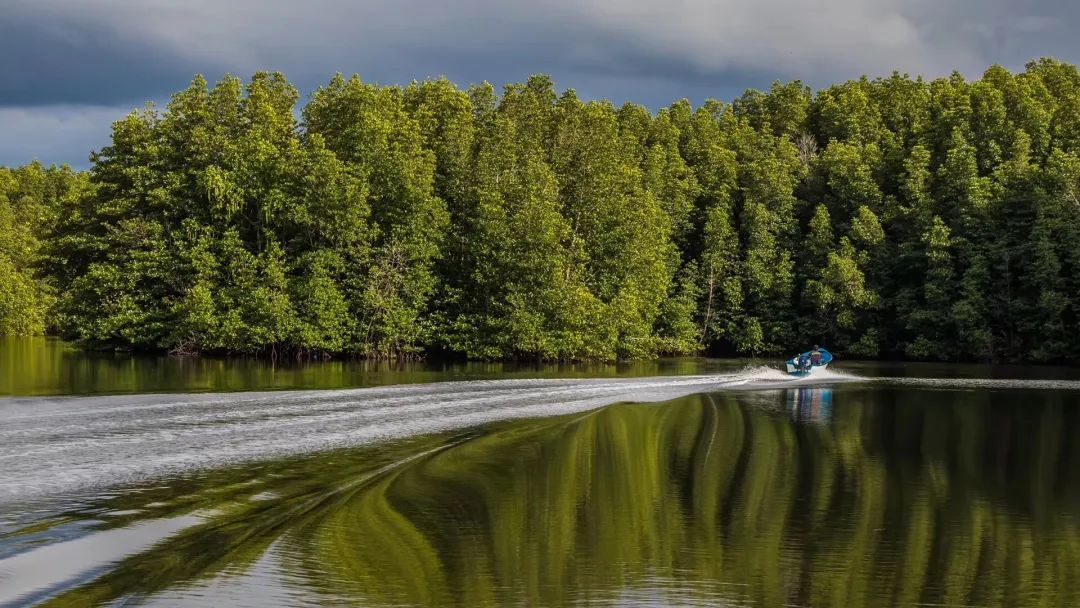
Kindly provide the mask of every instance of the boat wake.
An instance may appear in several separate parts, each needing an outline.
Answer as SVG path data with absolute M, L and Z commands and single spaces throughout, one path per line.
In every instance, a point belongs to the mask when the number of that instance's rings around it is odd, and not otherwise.
M 701 392 L 766 389 L 857 381 L 860 377 L 833 370 L 822 370 L 809 377 L 795 378 L 769 367 L 752 367 L 732 374 L 641 378 L 509 380 L 449 382 L 340 390 L 0 399 L 0 471 L 0 503 L 124 483 L 258 459 L 313 452 L 465 428 L 498 420 L 542 417 L 584 412 L 618 402 L 657 402 Z
M 935 389 L 968 390 L 999 390 L 1010 389 L 1049 390 L 1080 391 L 1080 380 L 1046 379 L 1015 379 L 993 378 L 940 378 L 900 377 L 886 377 L 874 379 L 879 383 L 891 385 Z

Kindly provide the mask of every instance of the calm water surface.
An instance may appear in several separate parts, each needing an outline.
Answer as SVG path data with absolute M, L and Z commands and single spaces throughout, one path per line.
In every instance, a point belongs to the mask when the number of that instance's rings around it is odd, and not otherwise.
M 1080 380 L 1069 370 L 943 366 L 851 366 L 796 382 L 768 368 L 693 360 L 630 368 L 366 367 L 358 363 L 274 368 L 255 362 L 178 362 L 166 359 L 86 358 L 57 344 L 17 345 L 32 358 L 11 361 L 12 346 L 0 343 L 0 377 L 17 397 L 0 398 L 0 605 L 111 606 L 595 606 L 1080 606 Z M 210 391 L 312 386 L 335 389 L 228 393 Z M 136 394 L 77 397 L 39 396 L 72 392 Z
M 205 357 L 185 359 L 160 355 L 95 352 L 86 352 L 55 338 L 12 338 L 0 336 L 0 395 L 67 395 L 200 392 L 299 389 L 331 389 L 454 380 L 497 379 L 501 378 L 614 377 L 695 374 L 737 370 L 747 365 L 750 361 L 712 360 L 697 358 L 677 358 L 614 364 L 553 364 L 406 362 L 347 360 L 308 362 L 282 361 L 274 363 L 258 359 Z

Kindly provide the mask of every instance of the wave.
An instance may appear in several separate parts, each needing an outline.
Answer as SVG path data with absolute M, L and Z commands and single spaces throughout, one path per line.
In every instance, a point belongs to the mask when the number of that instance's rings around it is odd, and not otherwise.
M 1080 391 L 1080 380 L 1042 379 L 945 378 L 905 377 L 885 377 L 872 379 L 878 383 L 892 385 L 936 389 L 971 390 L 1000 390 L 1011 389 Z
M 972 378 L 870 378 L 835 369 L 819 370 L 809 377 L 794 377 L 774 368 L 757 365 L 730 374 L 606 379 L 516 379 L 445 382 L 337 390 L 328 390 L 75 397 L 27 397 L 0 399 L 0 469 L 0 504 L 85 489 L 99 488 L 249 461 L 330 450 L 466 428 L 501 420 L 555 416 L 591 411 L 617 402 L 658 402 L 704 392 L 756 391 L 857 382 L 936 389 L 967 390 L 1027 389 L 1032 390 L 1080 390 L 1079 380 L 976 379 Z
M 701 392 L 779 388 L 787 386 L 857 381 L 861 377 L 824 369 L 810 377 L 796 378 L 769 367 L 751 367 L 732 374 L 609 379 L 520 379 L 448 382 L 339 390 L 69 397 L 13 398 L 0 400 L 0 467 L 6 472 L 0 480 L 0 503 L 88 488 L 100 487 L 253 460 L 314 452 L 459 429 L 499 420 L 552 416 L 584 412 L 618 402 L 657 402 Z

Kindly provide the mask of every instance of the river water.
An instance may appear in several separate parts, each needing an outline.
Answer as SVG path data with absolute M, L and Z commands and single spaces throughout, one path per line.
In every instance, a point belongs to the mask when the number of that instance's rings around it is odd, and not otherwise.
M 549 367 L 446 365 L 377 366 L 352 362 L 283 366 L 254 362 L 83 355 L 55 341 L 0 341 L 0 415 L 0 606 L 325 606 L 1080 606 L 1080 379 L 1074 369 L 844 364 L 806 379 L 791 379 L 765 364 L 687 359 L 631 366 Z

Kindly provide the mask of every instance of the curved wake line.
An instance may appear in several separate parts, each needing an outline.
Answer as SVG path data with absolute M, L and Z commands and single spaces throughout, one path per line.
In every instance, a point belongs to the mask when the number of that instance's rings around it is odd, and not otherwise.
M 825 369 L 808 378 L 794 378 L 776 369 L 757 367 L 730 374 L 641 378 L 462 381 L 337 390 L 0 399 L 0 470 L 0 503 L 114 485 L 254 460 L 335 449 L 464 428 L 500 420 L 545 417 L 589 411 L 617 402 L 657 402 L 701 392 L 763 389 L 857 381 L 863 378 Z
M 908 386 L 924 388 L 957 389 L 966 390 L 981 389 L 1015 389 L 1080 391 L 1080 380 L 1028 379 L 951 378 L 918 378 L 896 377 L 866 378 L 876 383 L 900 386 Z

